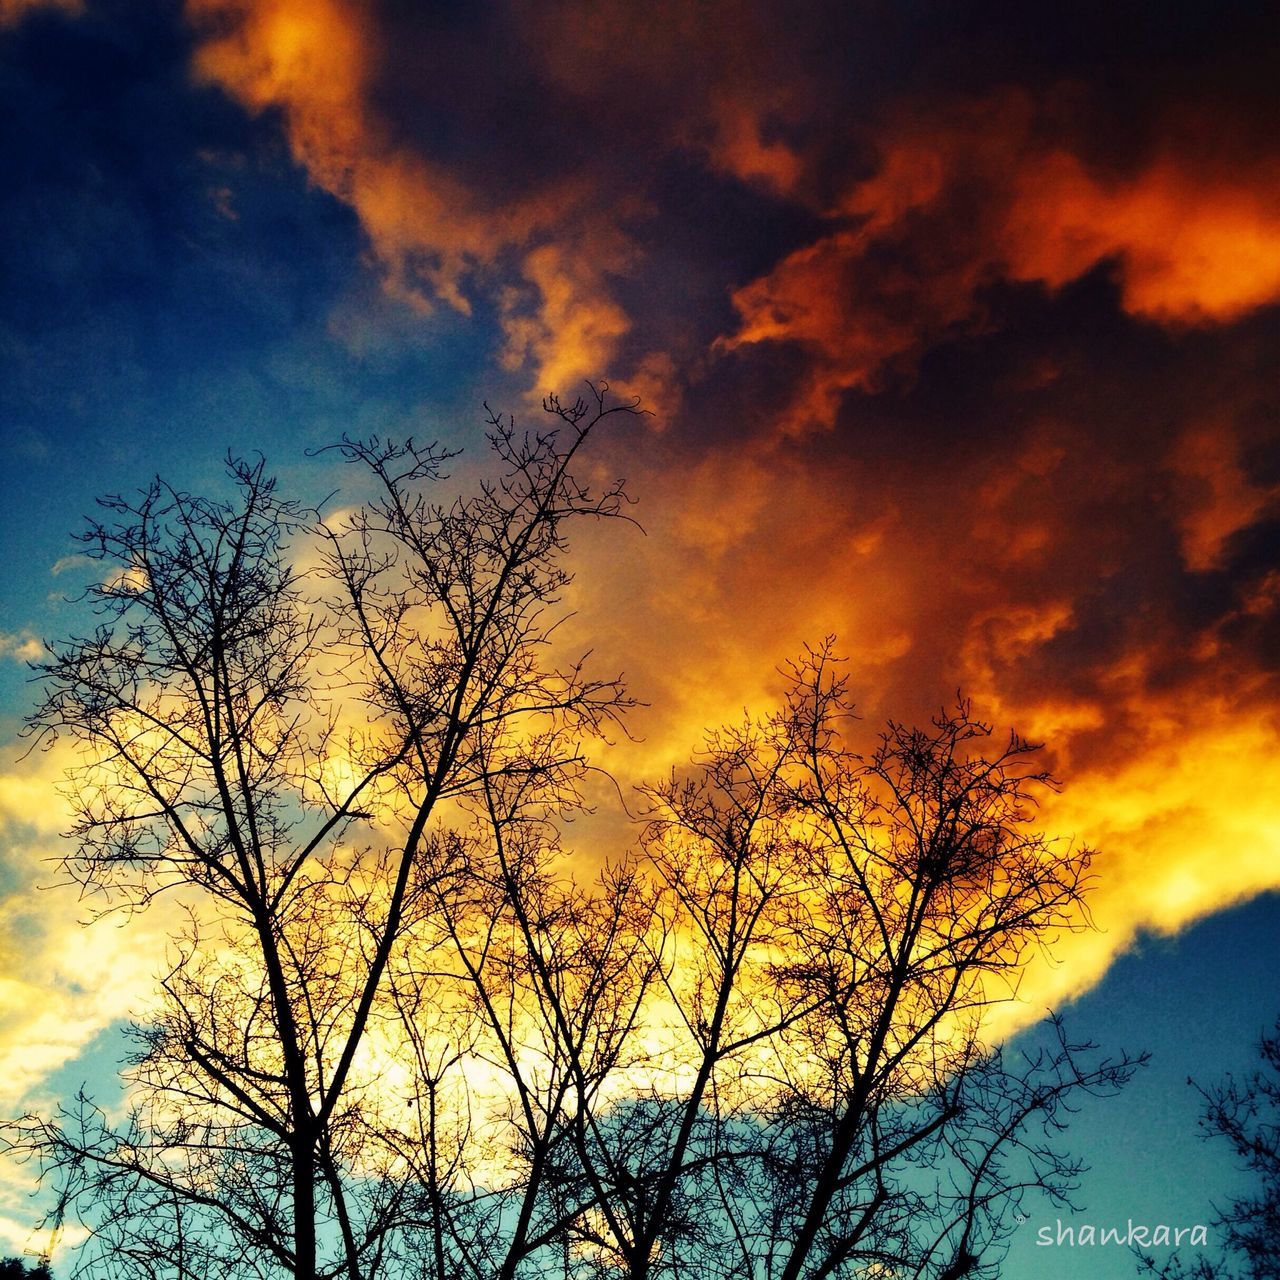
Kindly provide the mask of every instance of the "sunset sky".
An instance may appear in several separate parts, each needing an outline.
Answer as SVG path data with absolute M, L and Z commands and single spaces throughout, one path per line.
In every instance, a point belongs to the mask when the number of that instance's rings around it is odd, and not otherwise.
M 687 758 L 704 729 L 769 705 L 783 660 L 834 632 L 865 724 L 925 718 L 961 691 L 983 717 L 1041 741 L 1064 790 L 1043 812 L 1048 829 L 1098 850 L 1091 931 L 1029 973 L 1011 1030 L 1059 1006 L 1074 1037 L 1155 1055 L 1121 1099 L 1083 1110 L 1071 1144 L 1092 1166 L 1075 1213 L 1042 1206 L 1015 1237 L 1008 1277 L 1085 1275 L 1072 1251 L 1033 1247 L 1043 1222 L 1203 1222 L 1235 1184 L 1229 1162 L 1197 1140 L 1191 1075 L 1206 1083 L 1247 1066 L 1280 1007 L 1280 102 L 1280 10 L 1273 4 L 876 0 L 803 5 L 618 0 L 415 4 L 397 0 L 0 0 L 0 555 L 4 564 L 0 656 L 0 1113 L 112 1076 L 124 1018 L 163 959 L 163 924 L 81 931 L 73 895 L 36 891 L 66 818 L 54 789 L 66 756 L 23 752 L 16 732 L 32 698 L 25 662 L 73 623 L 88 571 L 71 537 L 99 494 L 142 486 L 156 472 L 193 491 L 218 486 L 225 453 L 260 450 L 291 490 L 318 502 L 343 479 L 308 451 L 348 432 L 434 437 L 477 454 L 485 402 L 536 425 L 540 396 L 604 378 L 654 411 L 602 440 L 589 466 L 627 480 L 642 529 L 600 528 L 579 545 L 570 638 L 625 674 L 642 707 L 609 764 L 624 789 Z M 0 1199 L 0 1254 L 26 1248 L 32 1212 L 13 1181 Z M 1107 1249 L 1085 1268 L 1101 1280 L 1135 1273 L 1124 1250 Z

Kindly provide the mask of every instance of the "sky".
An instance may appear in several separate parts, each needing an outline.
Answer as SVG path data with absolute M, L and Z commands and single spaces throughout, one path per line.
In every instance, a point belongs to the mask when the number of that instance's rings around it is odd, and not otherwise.
M 147 990 L 165 925 L 83 934 L 74 900 L 40 889 L 62 825 L 59 751 L 24 756 L 17 728 L 32 699 L 24 663 L 69 626 L 87 571 L 72 536 L 98 495 L 144 485 L 155 471 L 194 491 L 218 486 L 225 453 L 260 450 L 289 487 L 318 501 L 337 481 L 312 450 L 347 432 L 409 433 L 477 450 L 485 402 L 535 423 L 541 396 L 603 378 L 653 411 L 602 440 L 591 464 L 599 477 L 626 476 L 642 530 L 595 530 L 579 545 L 570 634 L 624 672 L 642 706 L 610 762 L 624 787 L 685 760 L 705 729 L 770 703 L 782 661 L 833 633 L 865 724 L 924 718 L 962 692 L 982 716 L 1040 741 L 1063 790 L 1043 811 L 1047 828 L 1096 849 L 1093 922 L 1028 974 L 1009 1031 L 1061 1006 L 1078 1036 L 1156 1055 L 1122 1100 L 1082 1113 L 1073 1144 L 1095 1167 L 1081 1198 L 1106 1220 L 1199 1221 L 1233 1176 L 1197 1139 L 1188 1077 L 1241 1069 L 1280 1007 L 1273 977 L 1280 954 L 1280 392 L 1280 13 L 1273 4 L 893 0 L 789 5 L 558 0 L 417 5 L 397 0 L 0 0 L 0 835 L 0 1102 L 10 1111 L 96 1072 L 117 1048 L 111 1029 Z M 1078 1275 L 1064 1251 L 1027 1249 L 1028 1230 L 1017 1234 L 1009 1275 Z M 23 1244 L 21 1203 L 0 1201 L 0 1247 Z M 1090 1274 L 1130 1275 L 1129 1259 L 1104 1259 Z

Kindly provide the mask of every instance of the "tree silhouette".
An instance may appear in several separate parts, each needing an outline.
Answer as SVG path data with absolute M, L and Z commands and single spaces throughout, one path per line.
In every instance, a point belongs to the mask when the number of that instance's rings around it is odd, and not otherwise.
M 638 848 L 581 872 L 565 859 L 560 828 L 581 806 L 588 754 L 630 704 L 621 682 L 557 654 L 568 530 L 576 522 L 624 516 L 623 486 L 586 487 L 572 473 L 593 431 L 620 412 L 602 388 L 571 406 L 548 400 L 553 430 L 521 434 L 509 419 L 488 419 L 497 475 L 442 501 L 450 455 L 435 445 L 344 439 L 335 449 L 375 487 L 370 501 L 324 519 L 280 495 L 261 462 L 232 462 L 235 500 L 207 500 L 156 482 L 136 498 L 110 498 L 82 541 L 105 568 L 93 631 L 50 650 L 32 733 L 71 735 L 81 750 L 71 790 L 77 818 L 63 868 L 104 911 L 140 911 L 164 894 L 182 910 L 153 1014 L 133 1029 L 126 1118 L 116 1123 L 87 1097 L 5 1127 L 6 1146 L 38 1161 L 55 1194 L 52 1225 L 73 1217 L 92 1233 L 77 1266 L 86 1275 L 214 1280 L 248 1275 L 357 1280 L 538 1275 L 814 1278 L 863 1272 L 942 1279 L 994 1273 L 1010 1214 L 1030 1189 L 1065 1197 L 1078 1170 L 1055 1142 L 1075 1094 L 1116 1090 L 1136 1065 L 1066 1041 L 1034 1061 L 1013 1062 L 982 1043 L 983 1011 L 1013 992 L 1027 956 L 1079 922 L 1089 854 L 1048 840 L 1033 824 L 1036 794 L 1051 783 L 1020 738 L 999 746 L 964 703 L 923 731 L 891 723 L 867 755 L 852 745 L 849 693 L 829 643 L 785 670 L 786 698 L 774 714 L 714 733 L 690 766 L 645 789 Z
M 1029 824 L 1036 789 L 1049 783 L 1021 739 L 984 754 L 991 732 L 962 705 L 925 732 L 891 724 L 870 756 L 856 754 L 845 738 L 853 713 L 829 643 L 788 668 L 785 705 L 771 717 L 711 735 L 694 768 L 650 789 L 644 862 L 658 886 L 662 936 L 686 946 L 661 969 L 667 996 L 679 1017 L 688 1085 L 650 1096 L 640 1122 L 605 1131 L 605 1150 L 586 1154 L 583 1165 L 616 1171 L 608 1245 L 628 1275 L 820 1277 L 876 1266 L 893 1275 L 993 1274 L 1007 1217 L 1029 1187 L 1064 1195 L 1078 1170 L 1051 1142 L 1076 1091 L 1112 1092 L 1130 1076 L 1134 1061 L 1098 1062 L 1060 1036 L 1057 1052 L 1017 1065 L 981 1048 L 981 1011 L 1010 992 L 1028 952 L 1076 923 L 1088 853 L 1053 846 Z
M 54 650 L 40 669 L 47 697 L 30 721 L 37 735 L 70 734 L 84 749 L 72 789 L 78 815 L 65 871 L 108 905 L 135 909 L 172 889 L 190 906 L 193 920 L 165 986 L 168 1004 L 158 1023 L 142 1029 L 132 1076 L 140 1100 L 123 1134 L 84 1101 L 42 1136 L 65 1203 L 87 1206 L 110 1242 L 105 1268 L 144 1270 L 158 1257 L 181 1275 L 239 1275 L 247 1249 L 304 1280 L 339 1265 L 353 1277 L 382 1259 L 400 1204 L 373 1176 L 342 1177 L 361 1138 L 369 1070 L 360 1063 L 388 986 L 384 976 L 414 911 L 415 878 L 441 808 L 479 790 L 489 778 L 522 777 L 547 802 L 569 807 L 583 763 L 578 741 L 596 735 L 627 702 L 618 681 L 587 676 L 581 662 L 554 668 L 544 659 L 559 593 L 570 579 L 561 563 L 567 524 L 621 513 L 621 486 L 593 493 L 572 478 L 571 463 L 602 420 L 634 407 L 609 403 L 602 387 L 590 403 L 546 403 L 560 430 L 528 435 L 492 415 L 488 438 L 501 474 L 447 505 L 429 500 L 450 456 L 436 445 L 344 440 L 337 452 L 371 476 L 380 495 L 345 518 L 325 523 L 279 495 L 261 463 L 232 462 L 237 500 L 220 504 L 155 483 L 135 499 L 114 497 L 81 539 L 88 554 L 114 569 L 93 592 L 101 622 L 92 633 Z M 345 843 L 353 824 L 374 822 L 380 846 L 359 860 Z M 289 542 L 315 546 L 320 564 L 305 578 L 290 559 Z
M 1188 1268 L 1175 1258 L 1160 1266 L 1151 1255 L 1142 1255 L 1141 1269 L 1174 1280 L 1277 1280 L 1280 1276 L 1280 1043 L 1280 1019 L 1272 1033 L 1261 1038 L 1258 1052 L 1263 1066 L 1242 1081 L 1229 1077 L 1217 1086 L 1199 1089 L 1203 1103 L 1200 1125 L 1205 1140 L 1228 1143 L 1243 1168 L 1257 1179 L 1257 1189 L 1236 1199 L 1219 1211 L 1212 1225 L 1223 1252 L 1217 1257 L 1201 1256 Z
M 42 1260 L 34 1267 L 29 1267 L 21 1260 L 17 1258 L 5 1258 L 0 1260 L 0 1280 L 53 1280 L 46 1262 Z

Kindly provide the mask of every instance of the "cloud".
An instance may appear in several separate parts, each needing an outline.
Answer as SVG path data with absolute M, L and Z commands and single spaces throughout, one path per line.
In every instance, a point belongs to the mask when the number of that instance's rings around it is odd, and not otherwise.
M 536 391 L 566 391 L 585 376 L 631 377 L 648 386 L 669 352 L 661 335 L 637 339 L 636 291 L 620 282 L 664 255 L 660 221 L 679 212 L 658 189 L 684 164 L 720 184 L 748 187 L 762 199 L 799 199 L 807 165 L 787 131 L 803 123 L 812 95 L 778 60 L 778 42 L 796 42 L 794 28 L 761 9 L 729 0 L 704 6 L 563 2 L 533 6 L 513 0 L 467 18 L 336 0 L 188 0 L 185 11 L 196 36 L 194 73 L 256 114 L 280 119 L 293 158 L 315 184 L 354 209 L 389 293 L 424 311 L 442 304 L 467 317 L 496 305 L 504 367 L 524 370 Z
M 76 1058 L 104 1029 L 142 1009 L 153 994 L 155 970 L 161 962 L 169 916 L 163 909 L 144 919 L 104 921 L 87 929 L 82 922 L 84 907 L 74 886 L 61 884 L 56 862 L 68 850 L 58 834 L 70 825 L 71 815 L 61 787 L 71 748 L 59 745 L 0 771 L 0 975 L 0 1111 L 11 1115 L 31 1104 L 51 1074 Z
M 1280 177 L 1280 158 L 1230 156 L 1213 164 L 1170 148 L 1122 172 L 1109 172 L 1048 137 L 1041 117 L 1051 110 L 1055 96 L 1008 92 L 909 111 L 876 138 L 876 171 L 850 185 L 825 214 L 830 229 L 733 294 L 739 327 L 721 341 L 727 351 L 763 343 L 795 343 L 810 355 L 810 375 L 780 424 L 788 432 L 832 428 L 848 391 L 877 392 L 894 372 L 911 372 L 924 352 L 957 332 L 981 332 L 991 322 L 983 291 L 1002 279 L 1060 289 L 1104 265 L 1113 270 L 1123 311 L 1152 323 L 1175 326 L 1229 323 L 1280 299 L 1280 219 L 1272 195 Z
M 1280 220 L 1269 199 L 1279 161 L 1232 153 L 1214 162 L 1172 146 L 1118 167 L 1095 158 L 1095 139 L 1059 125 L 1082 92 L 1070 84 L 885 102 L 854 115 L 848 61 L 748 4 L 658 7 L 639 16 L 623 5 L 498 6 L 470 25 L 331 0 L 190 0 L 186 10 L 197 35 L 195 73 L 255 112 L 279 115 L 294 158 L 313 182 L 355 209 L 389 291 L 421 309 L 442 303 L 466 315 L 496 303 L 505 367 L 525 370 L 539 394 L 589 375 L 622 377 L 671 355 L 644 322 L 648 301 L 620 281 L 666 271 L 660 226 L 680 214 L 653 186 L 671 164 L 692 162 L 723 183 L 738 182 L 816 216 L 821 230 L 731 292 L 739 323 L 721 339 L 724 353 L 770 343 L 796 343 L 810 355 L 810 370 L 778 428 L 791 433 L 832 426 L 849 391 L 876 392 L 939 340 L 986 325 L 983 290 L 997 279 L 1056 289 L 1110 263 L 1127 312 L 1159 324 L 1228 323 L 1280 296 Z M 849 100 L 848 112 L 830 116 L 832 98 Z M 807 73 L 785 53 L 810 53 Z M 871 21 L 864 38 L 886 37 Z
M 1204 173 L 1172 154 L 1160 157 L 1129 178 L 1113 179 L 1090 173 L 1077 157 L 1061 151 L 1030 158 L 1015 179 L 1005 223 L 995 238 L 1015 278 L 1039 280 L 1055 288 L 1078 277 L 1106 258 L 1117 258 L 1122 301 L 1127 312 L 1167 324 L 1226 322 L 1280 299 L 1280 214 L 1270 196 L 1280 178 L 1280 167 L 1273 163 L 1254 164 L 1247 172 Z
M 573 247 L 550 244 L 533 249 L 522 261 L 522 274 L 531 287 L 532 300 L 522 300 L 519 287 L 510 287 L 504 292 L 502 312 L 506 341 L 502 362 L 510 369 L 533 368 L 536 388 L 542 393 L 581 386 L 584 381 L 598 377 L 598 370 L 606 366 L 619 340 L 631 326 L 625 311 L 608 295 L 607 274 L 611 265 L 620 270 L 630 255 L 620 236 L 605 229 Z
M 1077 768 L 1064 792 L 1043 808 L 1045 827 L 1098 851 L 1093 864 L 1094 882 L 1088 896 L 1089 927 L 1056 941 L 1050 956 L 1039 957 L 1028 967 L 1019 994 L 1022 1003 L 1000 1011 L 995 1028 L 1008 1031 L 1033 1021 L 1044 1008 L 1059 1007 L 1097 985 L 1116 956 L 1125 953 L 1143 933 L 1173 934 L 1210 914 L 1280 887 L 1280 819 L 1273 800 L 1280 779 L 1280 728 L 1270 710 L 1244 710 L 1204 690 L 1192 706 L 1180 697 L 1142 707 L 1148 731 L 1129 755 L 1106 768 Z
M 7 1257 L 29 1258 L 33 1266 L 40 1260 L 52 1261 L 56 1268 L 71 1263 L 74 1250 L 88 1238 L 88 1231 L 76 1225 L 65 1225 L 59 1228 L 32 1229 L 29 1222 L 30 1196 L 37 1188 L 11 1180 L 11 1185 L 0 1188 L 0 1234 L 0 1251 Z
M 1006 365 L 998 332 L 986 339 L 998 377 L 984 381 L 981 405 L 964 405 L 965 429 L 942 430 L 927 417 L 939 395 L 926 370 L 885 421 L 847 414 L 834 434 L 728 436 L 696 453 L 676 436 L 652 442 L 634 486 L 649 536 L 637 544 L 611 530 L 589 539 L 575 596 L 575 637 L 619 661 L 648 707 L 633 722 L 642 741 L 610 756 L 622 780 L 655 775 L 689 755 L 706 727 L 768 710 L 780 692 L 776 665 L 829 632 L 838 634 L 867 742 L 887 716 L 920 723 L 961 690 L 981 717 L 1045 743 L 1045 760 L 1065 786 L 1040 812 L 1045 831 L 1098 850 L 1091 914 L 1101 928 L 1060 938 L 1053 962 L 1037 961 L 1025 976 L 1023 1005 L 1004 1014 L 1005 1029 L 1087 989 L 1143 931 L 1171 932 L 1280 883 L 1275 763 L 1280 757 L 1275 638 L 1280 630 L 1280 585 L 1267 532 L 1275 518 L 1274 427 L 1254 410 L 1261 383 L 1246 376 L 1228 390 L 1199 373 L 1228 336 L 1206 332 L 1160 339 L 1154 357 L 1143 321 L 1093 339 L 1093 312 L 1082 313 L 1056 344 L 1032 343 Z M 1160 392 L 1123 396 L 1111 370 Z M 1062 305 L 1040 294 L 1038 308 Z
M 81 553 L 72 553 L 58 558 L 51 567 L 50 572 L 52 576 L 59 576 L 64 573 L 94 567 L 96 563 L 91 557 Z
M 194 64 L 200 78 L 223 88 L 254 112 L 280 111 L 293 155 L 312 181 L 355 209 L 392 294 L 423 310 L 441 302 L 468 316 L 483 283 L 500 267 L 514 271 L 514 278 L 499 287 L 507 366 L 529 368 L 537 393 L 569 387 L 607 368 L 629 321 L 609 295 L 607 273 L 624 268 L 629 251 L 622 228 L 595 213 L 598 193 L 588 175 L 554 173 L 518 192 L 476 188 L 466 177 L 402 134 L 378 106 L 380 67 L 391 54 L 361 8 L 330 0 L 190 0 L 187 11 L 201 38 Z M 621 203 L 609 201 L 608 219 L 617 218 Z
M 658 398 L 664 428 L 602 443 L 601 474 L 632 474 L 648 538 L 589 530 L 563 636 L 625 670 L 644 707 L 612 760 L 624 785 L 684 761 L 707 727 L 767 708 L 779 692 L 777 665 L 829 631 L 839 635 L 868 735 L 886 716 L 922 720 L 961 688 L 980 714 L 1043 739 L 1067 790 L 1044 811 L 1046 825 L 1101 849 L 1095 914 L 1109 932 L 1063 940 L 1064 966 L 1028 981 L 1039 994 L 1078 992 L 1143 928 L 1173 929 L 1276 881 L 1274 787 L 1280 588 L 1274 561 L 1279 472 L 1274 379 L 1280 244 L 1273 96 L 1273 47 L 1224 20 L 1169 16 L 1140 81 L 1111 27 L 1129 18 L 975 4 L 961 23 L 951 7 L 819 6 L 811 23 L 751 3 L 502 3 L 475 9 L 334 0 L 187 0 L 196 74 L 279 135 L 308 182 L 355 213 L 371 267 L 405 314 L 469 324 L 494 361 L 539 392 L 607 373 Z M 70 994 L 51 1025 L 40 1021 L 39 968 L 66 973 L 71 943 L 50 918 L 21 920 L 18 1042 L 29 1033 L 48 1070 L 97 1026 L 93 1002 Z M 52 847 L 56 811 L 44 780 L 18 771 L 0 778 L 0 801 L 19 823 L 19 868 Z M 210 210 L 248 207 L 229 159 L 199 177 Z M 371 307 L 349 293 L 331 327 L 362 357 Z M 291 386 L 338 381 L 310 352 Z M 5 642 L 11 655 L 35 642 L 22 632 Z
M 1173 450 L 1168 464 L 1180 481 L 1180 533 L 1183 559 L 1188 569 L 1201 573 L 1223 568 L 1228 560 L 1233 537 L 1276 511 L 1280 495 L 1280 484 L 1258 483 L 1247 474 L 1240 457 L 1240 444 L 1231 423 L 1204 423 L 1184 433 Z
M 27 629 L 17 633 L 0 632 L 0 656 L 24 663 L 38 660 L 44 656 L 44 648 L 38 637 Z

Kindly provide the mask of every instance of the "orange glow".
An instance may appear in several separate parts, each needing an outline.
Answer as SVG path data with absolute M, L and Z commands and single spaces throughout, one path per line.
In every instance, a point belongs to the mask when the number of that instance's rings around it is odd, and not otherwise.
M 594 377 L 607 362 L 617 340 L 626 333 L 631 325 L 623 309 L 609 299 L 602 277 L 603 265 L 622 260 L 625 250 L 604 234 L 572 251 L 565 245 L 542 245 L 524 258 L 523 274 L 536 290 L 538 302 L 532 314 L 509 310 L 505 323 L 507 346 L 503 362 L 510 368 L 531 367 L 539 394 L 577 386 Z
M 1124 308 L 1165 324 L 1228 321 L 1280 297 L 1280 213 L 1274 198 L 1280 174 L 1268 167 L 1253 171 L 1247 178 L 1197 174 L 1165 156 L 1128 180 L 1105 182 L 1089 174 L 1075 156 L 1057 152 L 1030 159 L 1015 179 L 1007 222 L 997 234 L 1014 275 L 1059 287 L 1109 257 L 1119 257 Z
M 1280 733 L 1271 715 L 1241 713 L 1239 708 L 1208 696 L 1193 710 L 1184 706 L 1149 706 L 1150 735 L 1128 761 L 1111 768 L 1075 769 L 1070 786 L 1046 808 L 1045 820 L 1051 827 L 1100 848 L 1090 908 L 1100 932 L 1075 935 L 1060 943 L 1057 964 L 1034 966 L 1023 992 L 1031 1011 L 1084 992 L 1100 978 L 1113 957 L 1128 947 L 1139 929 L 1172 933 L 1209 914 L 1280 886 L 1280 829 L 1273 797 L 1280 792 Z
M 590 164 L 488 186 L 390 122 L 377 78 L 394 36 L 362 0 L 185 0 L 196 38 L 195 74 L 253 112 L 278 114 L 293 159 L 313 183 L 353 209 L 388 293 L 422 311 L 441 305 L 465 316 L 483 295 L 501 331 L 496 360 L 538 396 L 627 365 L 632 387 L 663 414 L 634 456 L 606 461 L 632 478 L 646 535 L 588 530 L 560 641 L 620 671 L 645 703 L 606 759 L 624 789 L 685 762 L 708 728 L 770 709 L 781 685 L 775 665 L 834 632 L 869 736 L 888 715 L 922 722 L 959 688 L 982 716 L 1045 742 L 1068 789 L 1044 811 L 1045 826 L 1101 850 L 1094 913 L 1107 932 L 1063 940 L 1064 968 L 1033 971 L 1026 1014 L 1086 988 L 1142 928 L 1171 930 L 1280 881 L 1280 730 L 1271 711 L 1275 676 L 1233 633 L 1274 623 L 1280 608 L 1280 571 L 1258 568 L 1201 601 L 1202 578 L 1225 575 L 1242 536 L 1278 511 L 1280 488 L 1252 458 L 1247 402 L 1193 408 L 1163 404 L 1133 451 L 1106 448 L 1132 422 L 1093 398 L 1068 349 L 1018 364 L 989 419 L 919 422 L 906 402 L 929 349 L 989 335 L 996 289 L 1052 307 L 1072 283 L 1097 270 L 1105 303 L 1145 337 L 1170 345 L 1231 334 L 1230 326 L 1280 298 L 1280 164 L 1192 152 L 1160 140 L 1107 162 L 1054 116 L 1070 89 L 996 90 L 967 100 L 882 101 L 879 114 L 832 120 L 817 88 L 806 98 L 803 67 L 779 67 L 766 25 L 724 5 L 561 2 L 503 10 L 513 48 L 596 129 L 587 142 L 637 135 L 648 149 L 635 167 L 682 164 L 775 210 L 786 229 L 699 294 L 714 319 L 683 317 L 638 355 L 645 318 L 630 314 L 617 281 L 644 282 L 646 190 L 615 192 Z M 151 980 L 120 958 L 110 999 L 100 989 L 47 1015 L 34 977 L 12 978 L 16 1013 L 4 1044 L 35 1044 L 31 1072 L 53 1070 Z M 42 815 L 24 859 L 53 849 L 54 773 L 31 765 L 0 775 L 0 818 L 14 827 Z M 795 362 L 758 396 L 762 421 L 741 425 L 706 390 L 728 367 L 782 351 Z M 1144 570 L 1183 578 L 1153 601 L 1132 599 Z M 55 968 L 73 936 L 50 933 L 31 954 Z M 0 656 L 33 657 L 33 636 L 0 635 Z M 0 0 L 2 25 L 52 0 Z M 854 160 L 833 175 L 823 145 Z M 1072 376 L 1081 402 L 1052 396 Z M 0 1069 L 29 1084 L 15 1053 Z M 632 834 L 618 818 L 607 838 L 624 844 Z M 645 86 L 640 108 L 616 84 Z M 220 208 L 233 210 L 235 190 L 219 188 Z
M 830 429 L 835 423 L 843 395 L 852 388 L 872 392 L 879 387 L 886 366 L 917 351 L 921 340 L 965 319 L 971 311 L 970 293 L 978 275 L 974 268 L 930 277 L 904 268 L 870 281 L 858 270 L 860 262 L 873 244 L 877 218 L 856 230 L 843 230 L 791 254 L 768 274 L 736 291 L 732 299 L 742 321 L 737 332 L 720 343 L 728 351 L 755 344 L 780 341 L 800 344 L 813 357 L 814 369 L 794 404 L 779 422 L 780 434 L 801 435 L 815 428 Z
M 724 92 L 713 106 L 713 115 L 716 122 L 716 139 L 710 151 L 711 159 L 716 166 L 746 181 L 757 181 L 774 190 L 788 194 L 794 189 L 803 171 L 802 158 L 783 142 L 762 136 L 759 104 L 736 98 Z
M 1237 442 L 1227 423 L 1207 424 L 1185 434 L 1172 451 L 1170 467 L 1180 481 L 1182 554 L 1188 568 L 1198 573 L 1222 567 L 1229 538 L 1275 509 L 1280 496 L 1280 486 L 1264 487 L 1251 483 L 1241 467 Z

